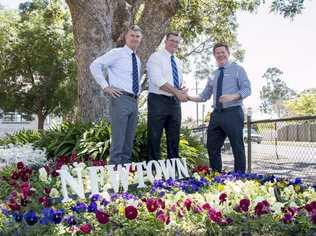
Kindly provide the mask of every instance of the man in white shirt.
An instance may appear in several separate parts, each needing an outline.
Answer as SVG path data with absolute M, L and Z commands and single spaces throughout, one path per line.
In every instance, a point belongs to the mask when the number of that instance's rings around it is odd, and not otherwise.
M 166 35 L 165 44 L 165 48 L 152 54 L 147 63 L 147 72 L 149 80 L 148 111 L 148 138 L 149 158 L 155 160 L 160 160 L 160 146 L 162 131 L 165 129 L 167 141 L 167 150 L 168 158 L 179 158 L 179 146 L 181 119 L 181 107 L 180 103 L 188 101 L 187 94 L 187 90 L 182 89 L 183 78 L 182 73 L 182 62 L 174 55 L 179 47 L 180 39 L 181 39 L 178 33 L 172 32 Z
M 126 45 L 120 48 L 115 48 L 94 60 L 90 66 L 90 70 L 97 83 L 101 86 L 104 92 L 111 97 L 110 106 L 110 120 L 112 128 L 111 140 L 110 159 L 109 164 L 122 164 L 131 162 L 132 148 L 137 124 L 138 114 L 138 104 L 137 100 L 140 93 L 141 62 L 139 58 L 136 54 L 136 50 L 141 42 L 142 36 L 142 31 L 138 26 L 134 25 L 129 28 L 125 36 Z M 104 74 L 104 69 L 107 69 L 109 79 L 106 81 Z

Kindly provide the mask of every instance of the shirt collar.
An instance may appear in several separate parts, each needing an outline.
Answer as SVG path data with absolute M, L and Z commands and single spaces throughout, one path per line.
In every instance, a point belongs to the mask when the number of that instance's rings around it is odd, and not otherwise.
M 127 51 L 125 52 L 128 52 L 130 54 L 134 53 L 137 54 L 135 52 L 126 45 L 125 44 L 123 48 Z
M 164 48 L 162 50 L 169 58 L 173 55 L 174 57 L 176 57 Z
M 231 64 L 230 60 L 229 62 L 228 60 L 224 65 L 220 67 L 219 65 L 218 68 L 218 69 L 222 67 L 224 67 L 224 69 L 227 69 Z

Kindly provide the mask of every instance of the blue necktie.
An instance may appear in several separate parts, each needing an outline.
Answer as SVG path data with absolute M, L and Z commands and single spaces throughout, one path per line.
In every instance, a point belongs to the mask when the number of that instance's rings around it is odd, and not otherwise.
M 217 82 L 216 99 L 216 108 L 220 110 L 222 109 L 222 103 L 219 102 L 220 95 L 221 97 L 222 95 L 223 80 L 224 76 L 224 67 L 221 67 L 219 68 L 220 72 Z
M 132 53 L 132 67 L 133 67 L 132 71 L 133 83 L 132 87 L 133 91 L 134 94 L 137 95 L 139 90 L 138 72 L 138 70 L 137 61 L 135 53 Z
M 173 77 L 174 87 L 177 87 L 175 88 L 180 89 L 179 83 L 179 79 L 177 67 L 174 56 L 172 54 L 171 59 L 172 73 Z

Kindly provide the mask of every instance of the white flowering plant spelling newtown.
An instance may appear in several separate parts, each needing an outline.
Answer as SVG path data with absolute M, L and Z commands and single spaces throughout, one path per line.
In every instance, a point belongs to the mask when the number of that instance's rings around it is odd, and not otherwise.
M 30 166 L 42 166 L 47 160 L 46 150 L 45 149 L 41 149 L 35 148 L 32 144 L 16 145 L 14 144 L 10 144 L 5 146 L 0 146 L 0 167 L 3 166 L 8 166 L 14 164 L 14 165 L 18 163 L 19 162 L 23 162 L 25 165 Z

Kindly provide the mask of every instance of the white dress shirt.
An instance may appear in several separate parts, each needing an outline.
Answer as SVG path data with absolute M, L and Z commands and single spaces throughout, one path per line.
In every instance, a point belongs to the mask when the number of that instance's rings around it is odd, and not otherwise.
M 97 83 L 104 89 L 106 87 L 111 86 L 119 89 L 133 94 L 133 88 L 132 90 L 133 82 L 133 74 L 132 55 L 133 51 L 129 47 L 125 45 L 124 47 L 116 48 L 113 49 L 101 56 L 97 58 L 92 62 L 90 66 L 90 70 Z M 138 72 L 139 88 L 141 88 L 141 83 L 140 81 L 141 77 L 140 74 L 141 66 L 141 62 L 138 56 L 136 55 L 137 60 Z M 108 73 L 109 81 L 107 82 L 104 75 L 104 70 L 107 69 Z M 139 89 L 139 94 L 140 92 L 141 89 Z
M 159 51 L 152 54 L 149 59 L 147 63 L 147 73 L 149 80 L 149 93 L 162 94 L 162 95 L 173 96 L 173 94 L 167 92 L 159 88 L 163 85 L 168 82 L 170 85 L 174 86 L 174 81 L 172 72 L 171 59 L 171 54 L 165 49 L 163 49 Z M 179 84 L 181 88 L 181 86 L 183 82 L 182 67 L 182 63 L 179 59 L 175 57 L 175 61 L 177 65 Z

